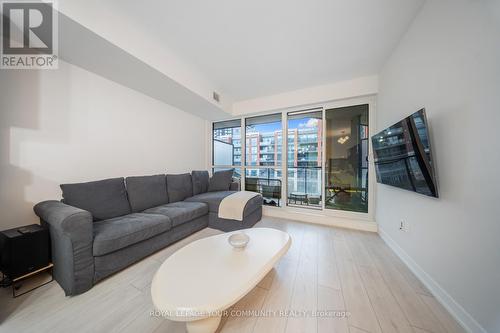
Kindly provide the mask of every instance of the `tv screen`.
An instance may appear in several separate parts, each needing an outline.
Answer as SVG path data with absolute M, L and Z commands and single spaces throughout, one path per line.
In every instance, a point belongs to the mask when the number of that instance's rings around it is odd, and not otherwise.
M 372 141 L 377 182 L 416 192 L 422 194 L 434 197 L 438 197 L 438 193 L 436 185 L 427 123 L 425 109 L 422 109 L 384 130 L 372 136 Z

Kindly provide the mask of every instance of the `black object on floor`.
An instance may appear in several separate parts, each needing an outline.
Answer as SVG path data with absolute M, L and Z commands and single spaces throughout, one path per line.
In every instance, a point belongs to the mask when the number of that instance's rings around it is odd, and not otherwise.
M 52 268 L 50 261 L 50 241 L 48 229 L 36 224 L 26 226 L 5 230 L 0 232 L 0 251 L 1 255 L 0 262 L 0 269 L 4 276 L 1 285 L 5 287 L 12 284 L 14 297 L 16 297 L 15 290 L 19 289 L 18 282 L 35 274 Z M 36 289 L 34 288 L 26 292 Z

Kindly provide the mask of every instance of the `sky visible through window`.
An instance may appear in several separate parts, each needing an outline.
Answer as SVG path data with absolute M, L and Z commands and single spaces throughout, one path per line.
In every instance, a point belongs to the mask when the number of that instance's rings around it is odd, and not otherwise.
M 264 133 L 273 132 L 279 130 L 281 130 L 281 122 L 275 122 L 271 123 L 247 126 L 249 132 L 257 132 Z
M 256 132 L 265 133 L 279 131 L 282 129 L 281 122 L 275 122 L 271 123 L 246 126 L 252 128 L 251 132 Z M 313 118 L 304 118 L 302 119 L 296 119 L 288 121 L 288 129 L 301 128 L 311 127 L 311 121 L 317 119 Z

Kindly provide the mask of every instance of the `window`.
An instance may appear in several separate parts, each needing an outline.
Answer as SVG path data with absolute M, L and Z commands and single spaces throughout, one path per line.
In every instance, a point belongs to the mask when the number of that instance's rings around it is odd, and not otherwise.
M 322 107 L 300 111 L 278 113 L 213 123 L 213 143 L 212 170 L 234 169 L 233 179 L 241 179 L 244 190 L 262 193 L 265 205 L 281 207 L 288 206 L 321 210 L 325 210 L 325 215 L 358 215 L 353 213 L 369 213 L 369 180 L 372 172 L 368 162 L 369 147 L 369 104 L 345 106 L 336 104 L 340 107 Z M 344 212 L 339 214 L 334 211 Z
M 281 114 L 272 114 L 263 116 L 247 118 L 245 121 L 246 153 L 245 190 L 258 192 L 262 194 L 266 205 L 278 206 L 282 204 L 281 198 L 282 178 L 281 173 L 282 127 Z
M 288 113 L 288 121 L 287 174 L 287 200 L 288 205 L 296 205 L 320 208 L 322 204 L 322 126 L 322 111 Z
M 241 146 L 241 120 L 233 120 L 221 122 L 213 123 L 212 133 L 213 143 L 212 141 L 213 146 L 212 163 L 213 168 L 212 171 L 217 171 L 232 168 L 235 170 L 233 177 L 239 179 L 241 178 L 242 149 Z
M 325 188 L 326 198 L 324 208 L 367 213 L 368 211 L 368 105 L 360 105 L 326 110 L 326 166 L 325 175 L 326 181 Z

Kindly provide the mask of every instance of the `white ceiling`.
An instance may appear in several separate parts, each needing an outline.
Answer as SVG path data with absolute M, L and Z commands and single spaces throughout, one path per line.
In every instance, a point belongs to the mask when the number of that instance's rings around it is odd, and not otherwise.
M 124 16 L 124 24 L 136 24 L 194 66 L 215 83 L 222 94 L 228 94 L 235 100 L 241 100 L 369 75 L 377 74 L 417 13 L 424 0 L 246 0 L 196 0 L 137 1 L 107 0 L 105 4 L 113 6 L 116 15 Z

